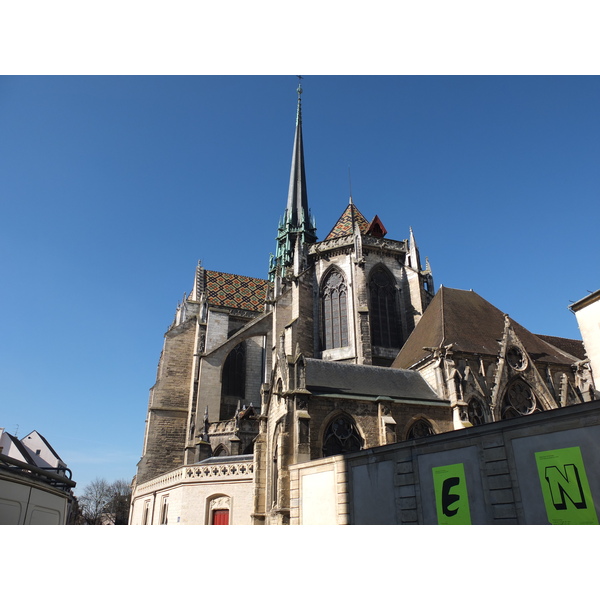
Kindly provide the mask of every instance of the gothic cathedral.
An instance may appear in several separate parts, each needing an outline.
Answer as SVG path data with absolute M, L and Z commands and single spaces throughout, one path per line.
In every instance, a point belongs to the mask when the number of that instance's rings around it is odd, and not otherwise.
M 275 255 L 271 256 L 267 280 L 208 270 L 198 263 L 192 291 L 181 302 L 165 337 L 155 385 L 151 388 L 142 456 L 134 484 L 132 523 L 169 522 L 169 494 L 164 492 L 161 506 L 154 506 L 151 493 L 194 484 L 197 491 L 176 501 L 180 516 L 194 503 L 200 517 L 182 522 L 217 523 L 223 519 L 249 524 L 289 524 L 291 493 L 288 469 L 291 465 L 590 400 L 594 392 L 580 341 L 533 335 L 474 293 L 442 287 L 436 295 L 429 263 L 422 265 L 412 229 L 405 240 L 390 239 L 380 217 L 365 218 L 352 199 L 327 235 L 319 242 L 308 203 L 302 131 L 302 90 L 299 85 L 289 189 L 285 211 L 279 222 Z

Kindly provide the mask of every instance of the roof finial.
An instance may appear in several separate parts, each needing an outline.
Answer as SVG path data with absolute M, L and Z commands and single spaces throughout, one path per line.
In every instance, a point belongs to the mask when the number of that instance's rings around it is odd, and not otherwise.
M 303 77 L 299 75 L 297 75 L 299 82 L 297 90 L 298 96 L 297 117 L 297 123 L 301 123 L 301 95 L 303 91 L 301 85 L 301 81 Z
M 353 203 L 352 194 L 351 179 L 350 166 L 348 166 L 348 170 L 349 186 L 349 204 L 352 205 Z

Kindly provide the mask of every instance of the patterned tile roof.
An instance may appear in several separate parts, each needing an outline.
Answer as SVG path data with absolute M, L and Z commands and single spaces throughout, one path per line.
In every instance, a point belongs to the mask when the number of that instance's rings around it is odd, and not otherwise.
M 264 307 L 269 282 L 267 280 L 206 270 L 205 275 L 205 289 L 207 293 L 209 305 L 261 312 Z
M 325 239 L 327 240 L 345 236 L 353 233 L 353 222 L 357 223 L 362 234 L 366 234 L 370 224 L 354 204 L 349 204 L 331 231 Z

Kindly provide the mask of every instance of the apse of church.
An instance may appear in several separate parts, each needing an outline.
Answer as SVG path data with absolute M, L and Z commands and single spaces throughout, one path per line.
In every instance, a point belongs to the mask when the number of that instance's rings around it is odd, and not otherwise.
M 209 523 L 243 502 L 243 514 L 227 512 L 227 522 L 262 524 L 288 524 L 292 501 L 300 492 L 291 488 L 289 467 L 308 461 L 400 442 L 593 399 L 594 391 L 579 343 L 531 334 L 474 293 L 442 287 L 436 295 L 428 259 L 423 266 L 412 228 L 406 239 L 394 240 L 377 214 L 367 219 L 350 197 L 327 235 L 320 242 L 308 202 L 302 128 L 302 90 L 299 86 L 287 203 L 276 229 L 275 253 L 270 257 L 266 280 L 208 270 L 198 263 L 191 293 L 185 295 L 166 334 L 155 385 L 151 388 L 142 457 L 138 465 L 133 501 L 155 502 L 149 496 L 179 476 L 179 486 L 209 484 L 200 495 L 206 507 L 189 522 Z

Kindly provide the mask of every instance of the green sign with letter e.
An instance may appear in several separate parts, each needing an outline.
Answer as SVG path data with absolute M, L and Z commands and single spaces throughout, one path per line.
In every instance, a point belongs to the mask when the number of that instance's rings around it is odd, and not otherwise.
M 458 464 L 436 467 L 432 468 L 438 524 L 471 525 L 471 520 L 465 473 L 463 462 Z
M 567 525 L 584 524 L 598 524 L 598 519 L 586 473 L 580 448 L 574 447 L 534 453 L 548 519 L 551 524 L 563 524 Z

